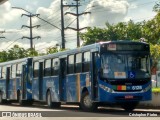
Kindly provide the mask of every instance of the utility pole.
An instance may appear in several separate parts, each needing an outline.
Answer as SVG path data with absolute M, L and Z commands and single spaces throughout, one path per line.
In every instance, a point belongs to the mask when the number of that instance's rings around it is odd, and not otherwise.
M 62 41 L 61 45 L 62 43 L 62 49 L 65 49 L 65 41 L 64 28 L 64 17 L 63 12 L 64 14 L 63 9 L 63 0 L 61 0 L 61 31 Z
M 76 16 L 77 18 L 76 17 L 77 21 L 77 28 L 68 27 L 64 29 L 71 29 L 75 31 L 77 31 L 77 47 L 81 46 L 80 45 L 79 32 L 82 30 L 87 28 L 88 27 L 80 28 L 79 27 L 79 16 L 81 16 L 81 15 L 90 13 L 92 12 L 84 12 L 79 14 L 79 5 L 80 7 L 79 2 L 81 0 L 73 0 L 76 1 L 76 5 L 64 5 L 61 7 L 76 7 L 76 15 L 75 13 L 67 12 L 66 11 L 65 16 L 66 14 L 70 14 Z
M 22 29 L 24 27 L 26 27 L 30 29 L 30 37 L 23 36 L 22 39 L 26 38 L 29 39 L 30 39 L 30 48 L 33 49 L 33 39 L 37 38 L 38 39 L 41 37 L 39 36 L 33 37 L 32 30 L 34 27 L 38 27 L 37 28 L 41 26 L 39 25 L 32 26 L 32 17 L 40 15 L 38 14 L 29 14 L 31 15 L 26 14 L 22 14 L 22 16 L 26 16 L 30 18 L 30 26 L 22 25 Z

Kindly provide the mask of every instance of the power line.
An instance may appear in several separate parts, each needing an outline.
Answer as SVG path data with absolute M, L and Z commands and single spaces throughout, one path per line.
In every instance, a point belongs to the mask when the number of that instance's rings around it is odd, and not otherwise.
M 7 49 L 13 44 L 17 41 L 21 39 L 22 38 L 19 38 L 15 40 L 4 49 Z

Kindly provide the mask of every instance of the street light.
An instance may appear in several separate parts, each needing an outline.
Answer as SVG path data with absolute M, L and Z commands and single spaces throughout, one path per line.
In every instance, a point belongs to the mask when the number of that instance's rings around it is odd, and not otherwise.
M 32 13 L 22 8 L 18 7 L 11 7 L 14 9 L 19 9 L 24 11 L 30 14 L 32 14 Z

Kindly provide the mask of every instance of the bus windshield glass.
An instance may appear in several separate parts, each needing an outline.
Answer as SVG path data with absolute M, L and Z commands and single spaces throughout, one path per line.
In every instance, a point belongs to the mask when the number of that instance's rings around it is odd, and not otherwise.
M 101 56 L 101 77 L 105 79 L 134 79 L 145 78 L 149 78 L 150 76 L 149 70 L 150 68 L 150 61 L 149 54 L 140 53 L 128 54 L 114 53 L 106 54 L 108 53 L 103 53 Z

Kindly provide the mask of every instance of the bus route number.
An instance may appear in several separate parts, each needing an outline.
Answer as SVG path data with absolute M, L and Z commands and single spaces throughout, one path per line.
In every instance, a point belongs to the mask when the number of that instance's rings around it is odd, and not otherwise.
M 142 90 L 142 86 L 132 86 L 132 90 Z

